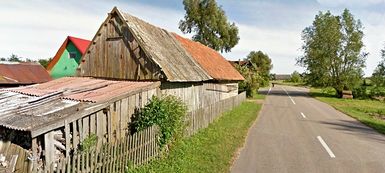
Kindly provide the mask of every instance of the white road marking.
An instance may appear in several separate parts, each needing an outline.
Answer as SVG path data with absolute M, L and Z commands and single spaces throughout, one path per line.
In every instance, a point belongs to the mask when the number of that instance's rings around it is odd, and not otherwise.
M 292 98 L 286 90 L 282 87 L 281 87 L 286 93 L 294 105 L 295 104 L 296 104 Z
M 270 92 L 271 90 L 271 86 L 268 91 L 267 96 Z
M 306 119 L 306 116 L 301 112 L 302 117 Z
M 324 141 L 321 136 L 317 136 L 317 138 L 320 142 L 321 144 L 325 149 L 331 158 L 335 158 L 336 157 L 329 147 L 328 146 Z

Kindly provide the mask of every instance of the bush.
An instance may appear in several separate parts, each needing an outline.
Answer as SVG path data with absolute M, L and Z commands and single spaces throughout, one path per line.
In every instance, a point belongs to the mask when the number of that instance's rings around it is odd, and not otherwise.
M 367 87 L 365 86 L 359 86 L 361 87 L 357 87 L 352 90 L 352 93 L 354 98 L 363 99 L 369 98 L 369 95 L 367 93 Z
M 161 149 L 166 146 L 168 147 L 172 142 L 176 141 L 182 137 L 185 129 L 185 117 L 187 110 L 186 105 L 178 98 L 174 96 L 169 95 L 158 98 L 160 97 L 153 96 L 147 105 L 138 112 L 135 116 L 133 121 L 133 125 L 135 130 L 140 131 L 145 129 L 154 125 L 158 125 L 160 129 L 158 143 Z

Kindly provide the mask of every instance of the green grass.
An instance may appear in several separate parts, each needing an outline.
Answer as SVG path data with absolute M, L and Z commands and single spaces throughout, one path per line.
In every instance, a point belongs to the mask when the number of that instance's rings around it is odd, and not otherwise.
M 249 100 L 244 102 L 239 106 L 235 108 L 231 111 L 226 113 L 207 128 L 203 129 L 195 135 L 189 138 L 186 138 L 172 148 L 167 158 L 156 160 L 129 172 L 140 172 L 169 173 L 177 172 L 186 173 L 192 172 L 196 173 L 203 172 L 216 173 L 229 172 L 233 157 L 237 151 L 243 144 L 249 128 L 255 120 L 260 109 L 261 109 L 261 105 L 251 100 Z
M 367 99 L 359 100 L 361 99 L 341 99 L 335 97 L 335 92 L 331 89 L 316 89 L 312 88 L 310 94 L 312 96 L 323 102 L 327 103 L 335 108 L 340 111 L 356 119 L 370 127 L 371 127 L 381 133 L 385 134 L 385 102 L 375 100 Z
M 266 95 L 258 93 L 255 93 L 252 98 L 253 99 L 260 99 L 264 100 L 266 96 Z

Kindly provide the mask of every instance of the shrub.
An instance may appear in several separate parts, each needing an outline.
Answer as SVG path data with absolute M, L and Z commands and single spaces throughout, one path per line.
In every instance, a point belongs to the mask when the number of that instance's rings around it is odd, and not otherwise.
M 84 139 L 82 143 L 81 142 L 79 149 L 80 147 L 80 151 L 89 151 L 92 147 L 96 146 L 97 140 L 97 135 L 92 133 L 91 133 L 88 137 Z
M 147 105 L 146 105 L 138 112 L 133 121 L 133 125 L 135 130 L 140 131 L 145 129 L 154 125 L 158 125 L 160 129 L 158 143 L 161 149 L 166 146 L 168 147 L 173 142 L 179 140 L 183 135 L 185 128 L 185 117 L 187 110 L 186 106 L 180 99 L 174 96 L 168 95 L 167 96 L 159 97 L 153 96 Z
M 353 89 L 352 93 L 354 98 L 363 99 L 369 98 L 369 95 L 367 93 L 367 87 L 365 86 L 359 86 L 361 87 L 357 87 Z

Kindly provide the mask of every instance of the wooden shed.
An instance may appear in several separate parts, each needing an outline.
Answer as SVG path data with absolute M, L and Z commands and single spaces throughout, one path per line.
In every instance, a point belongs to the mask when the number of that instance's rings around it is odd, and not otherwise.
M 109 14 L 98 30 L 84 56 L 78 70 L 79 76 L 109 79 L 117 79 L 135 81 L 161 81 L 161 93 L 174 95 L 179 97 L 186 102 L 190 111 L 209 105 L 238 94 L 238 82 L 244 78 L 218 53 L 210 48 L 179 36 L 166 30 L 152 25 L 127 13 L 123 13 L 115 7 Z
M 145 105 L 151 96 L 159 94 L 159 82 L 137 82 L 106 80 L 89 78 L 69 77 L 65 77 L 42 84 L 23 87 L 0 90 L 0 156 L 5 156 L 5 160 L 0 160 L 0 172 L 4 164 L 13 167 L 7 171 L 26 172 L 41 169 L 46 165 L 51 165 L 59 160 L 64 158 L 69 159 L 71 154 L 78 152 L 79 148 L 84 140 L 93 133 L 97 138 L 97 146 L 101 146 L 103 143 L 119 141 L 119 139 L 127 136 L 130 132 L 129 125 L 131 118 L 135 111 Z M 148 145 L 153 144 L 146 141 Z

